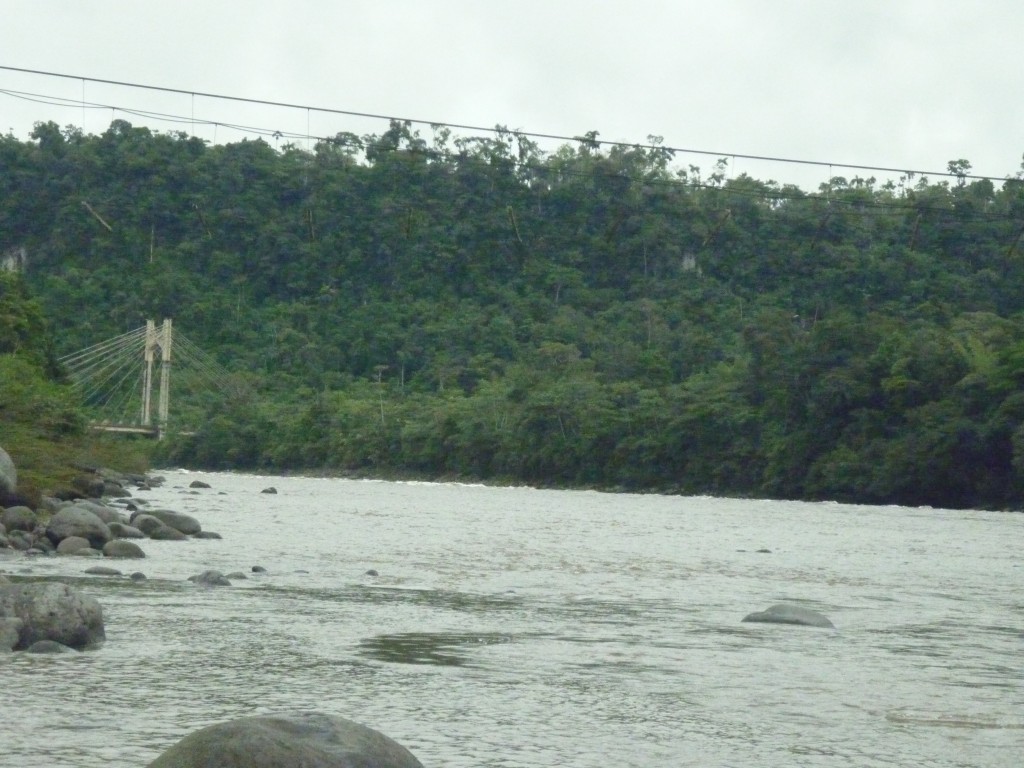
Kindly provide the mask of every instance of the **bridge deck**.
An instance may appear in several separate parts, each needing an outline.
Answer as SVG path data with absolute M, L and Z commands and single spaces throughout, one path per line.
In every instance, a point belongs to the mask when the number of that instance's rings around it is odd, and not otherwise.
M 97 424 L 93 424 L 89 427 L 94 430 L 117 433 L 132 434 L 140 434 L 152 437 L 159 437 L 160 431 L 158 427 L 150 426 L 125 425 Z

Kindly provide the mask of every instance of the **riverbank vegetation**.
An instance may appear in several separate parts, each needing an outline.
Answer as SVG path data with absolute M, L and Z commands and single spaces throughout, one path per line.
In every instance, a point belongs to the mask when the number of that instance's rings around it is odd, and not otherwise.
M 89 430 L 76 392 L 61 379 L 61 372 L 54 355 L 54 345 L 39 302 L 31 298 L 22 279 L 16 273 L 0 270 L 0 446 L 9 452 L 16 461 L 21 495 L 34 504 L 38 503 L 41 493 L 71 487 L 73 479 L 87 466 L 118 466 L 133 471 L 142 471 L 148 463 L 148 446 L 121 440 L 104 439 Z
M 724 159 L 708 169 L 683 164 L 655 138 L 642 147 L 600 143 L 595 132 L 548 153 L 521 134 L 500 129 L 491 137 L 457 137 L 439 126 L 427 136 L 398 121 L 380 136 L 341 134 L 307 148 L 256 141 L 211 146 L 185 134 L 161 134 L 117 120 L 99 137 L 40 123 L 29 141 L 0 136 L 0 252 L 24 254 L 24 280 L 53 332 L 53 350 L 35 364 L 42 371 L 61 355 L 166 316 L 245 384 L 246 396 L 197 398 L 174 407 L 196 432 L 163 441 L 160 460 L 203 468 L 453 477 L 565 486 L 960 507 L 1019 507 L 1024 484 L 1024 181 L 973 178 L 966 160 L 950 162 L 948 176 L 932 180 L 905 173 L 898 181 L 835 177 L 813 192 L 733 173 Z M 78 427 L 74 416 L 61 416 L 60 429 Z

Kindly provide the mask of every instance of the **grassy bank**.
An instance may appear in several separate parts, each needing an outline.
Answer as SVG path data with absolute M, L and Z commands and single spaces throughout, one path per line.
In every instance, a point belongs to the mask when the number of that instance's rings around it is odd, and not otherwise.
M 116 435 L 106 435 L 90 432 L 58 438 L 42 435 L 33 427 L 22 425 L 5 425 L 0 443 L 13 460 L 18 473 L 18 492 L 29 500 L 33 506 L 37 506 L 42 496 L 71 487 L 75 478 L 82 475 L 84 470 L 91 467 L 107 467 L 124 472 L 145 472 L 149 467 L 149 457 L 154 444 L 150 440 Z

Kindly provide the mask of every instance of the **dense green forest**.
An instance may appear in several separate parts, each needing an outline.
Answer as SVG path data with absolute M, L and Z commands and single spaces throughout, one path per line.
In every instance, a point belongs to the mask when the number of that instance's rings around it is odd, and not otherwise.
M 725 159 L 706 169 L 681 164 L 656 138 L 636 147 L 600 142 L 595 132 L 547 153 L 527 136 L 498 128 L 491 137 L 459 137 L 439 125 L 426 135 L 397 120 L 381 135 L 341 134 L 307 148 L 249 140 L 222 145 L 115 121 L 101 136 L 39 123 L 29 140 L 0 136 L 0 253 L 25 253 L 24 281 L 54 334 L 54 350 L 34 363 L 51 367 L 56 356 L 167 316 L 238 378 L 248 395 L 199 397 L 185 404 L 199 430 L 161 443 L 162 460 L 194 467 L 394 474 L 652 491 L 887 503 L 1019 508 L 1024 490 L 1024 184 L 1020 173 L 998 183 L 970 176 L 970 163 L 957 159 L 938 180 L 906 174 L 897 182 L 835 177 L 814 192 L 731 173 Z M 14 354 L 17 334 L 33 332 L 0 316 L 0 353 Z

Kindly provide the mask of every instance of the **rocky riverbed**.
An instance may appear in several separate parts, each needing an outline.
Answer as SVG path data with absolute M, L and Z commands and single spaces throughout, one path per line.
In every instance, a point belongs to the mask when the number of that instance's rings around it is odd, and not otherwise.
M 182 541 L 198 538 L 221 538 L 217 533 L 204 530 L 196 518 L 170 509 L 156 509 L 134 496 L 133 491 L 150 489 L 164 481 L 158 476 L 129 475 L 98 468 L 82 478 L 75 489 L 44 499 L 37 509 L 22 503 L 0 506 L 0 549 L 27 557 L 74 557 L 101 560 L 106 564 L 85 567 L 86 574 L 144 580 L 146 574 L 139 567 L 145 559 L 145 540 Z M 153 768 L 196 768 L 213 764 L 229 768 L 282 768 L 299 764 L 327 768 L 348 768 L 371 765 L 381 768 L 422 768 L 420 763 L 408 750 L 380 732 L 341 717 L 315 712 L 293 712 L 271 717 L 255 717 L 214 724 L 185 737 L 150 764 Z M 102 607 L 96 599 L 61 581 L 21 580 L 0 568 L 0 652 L 54 653 L 100 652 L 106 639 Z M 16 467 L 6 452 L 0 447 L 0 490 L 4 501 L 18 501 Z M 232 578 L 245 578 L 245 574 L 208 570 L 186 577 L 200 587 L 230 586 Z M 105 563 L 133 562 L 131 573 Z M 195 488 L 209 488 L 208 484 L 196 481 Z

